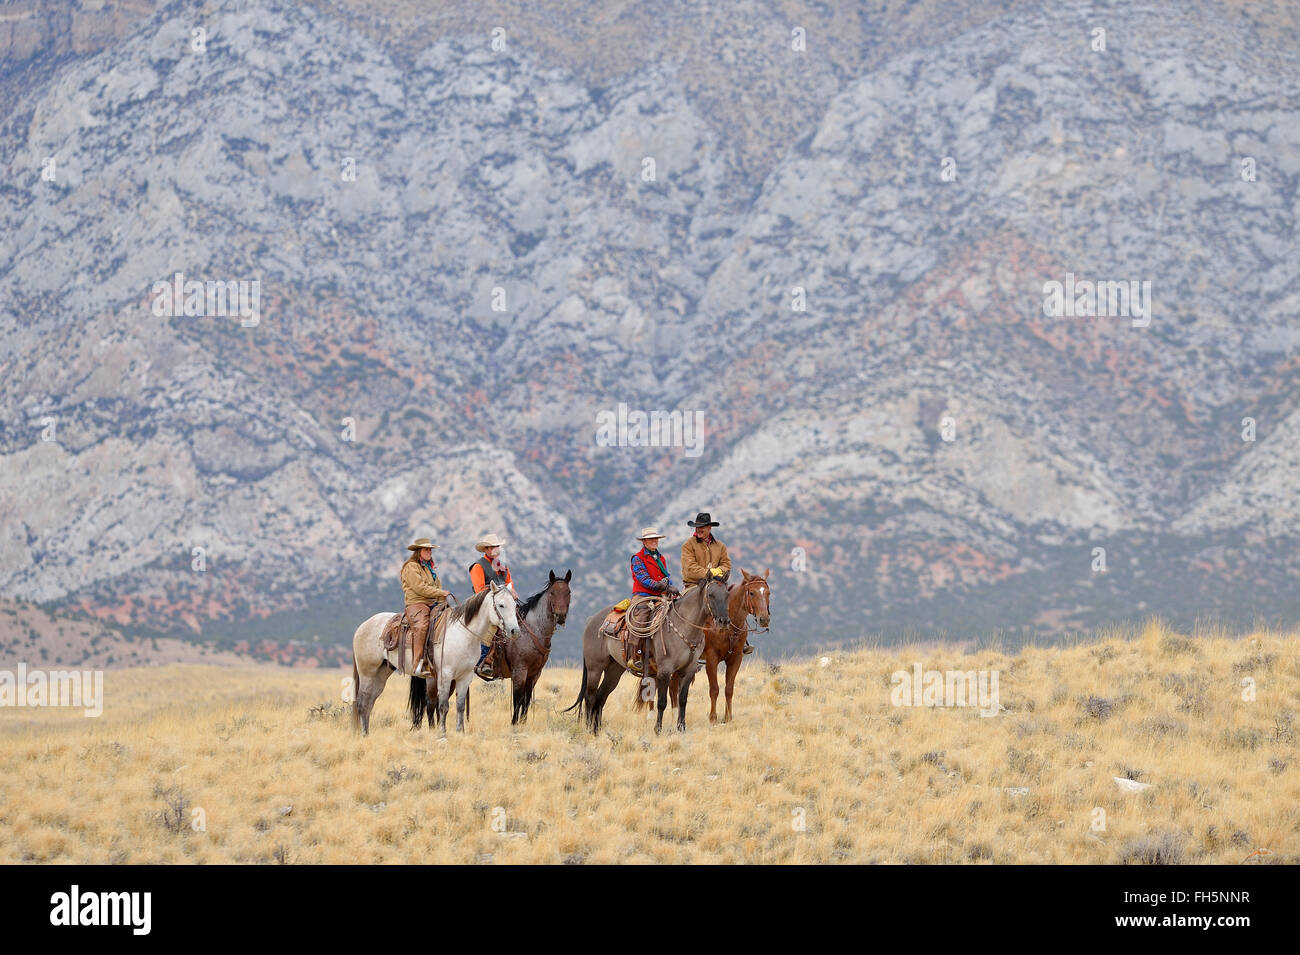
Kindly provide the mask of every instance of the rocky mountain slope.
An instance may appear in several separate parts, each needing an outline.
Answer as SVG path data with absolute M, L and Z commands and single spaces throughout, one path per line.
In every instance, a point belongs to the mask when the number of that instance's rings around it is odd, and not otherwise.
M 344 642 L 360 618 L 399 599 L 394 576 L 409 534 L 434 534 L 447 578 L 460 582 L 480 532 L 502 533 L 524 590 L 572 566 L 578 619 L 623 592 L 634 530 L 655 521 L 680 541 L 695 510 L 713 510 L 739 564 L 773 568 L 774 648 L 793 650 L 880 633 L 1055 632 L 1138 616 L 1294 619 L 1300 511 L 1295 504 L 1300 53 L 1284 10 L 1213 2 L 974 6 L 942 19 L 902 3 L 806 21 L 806 51 L 791 50 L 792 17 L 774 3 L 722 23 L 684 5 L 639 18 L 566 3 L 544 14 L 495 5 L 505 47 L 461 5 L 437 21 L 407 5 L 162 4 L 84 49 L 10 41 L 0 131 L 0 595 L 142 632 L 195 634 L 220 643 L 298 637 Z M 1150 281 L 1151 318 L 1045 316 L 1044 282 Z M 607 447 L 597 441 L 598 416 L 619 408 L 703 415 L 701 447 Z M 259 281 L 258 316 L 157 315 L 154 287 L 180 273 L 200 281 Z

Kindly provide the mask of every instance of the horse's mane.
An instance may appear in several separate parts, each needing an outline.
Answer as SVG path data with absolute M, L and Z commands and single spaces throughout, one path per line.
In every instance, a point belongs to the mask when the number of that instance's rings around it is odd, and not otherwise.
M 490 587 L 484 587 L 458 607 L 460 620 L 467 626 L 471 624 L 486 598 L 490 593 Z
M 548 583 L 548 585 L 538 592 L 525 600 L 520 606 L 518 612 L 518 616 L 521 620 L 525 617 L 534 609 L 541 598 L 549 589 L 552 583 Z

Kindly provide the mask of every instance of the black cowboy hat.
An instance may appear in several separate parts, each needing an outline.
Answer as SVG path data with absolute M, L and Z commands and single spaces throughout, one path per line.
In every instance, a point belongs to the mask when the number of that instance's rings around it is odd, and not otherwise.
M 713 527 L 720 526 L 718 522 L 711 520 L 711 515 L 707 512 L 699 512 L 694 521 L 688 521 L 688 526 L 695 527 L 705 527 L 703 526 Z

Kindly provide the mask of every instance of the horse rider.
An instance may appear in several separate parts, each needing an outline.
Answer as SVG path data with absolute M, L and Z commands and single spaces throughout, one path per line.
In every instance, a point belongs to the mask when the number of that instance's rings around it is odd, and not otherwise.
M 500 552 L 505 542 L 495 534 L 487 534 L 476 543 L 476 550 L 483 556 L 468 567 L 468 571 L 474 592 L 478 593 L 491 583 L 508 588 L 518 603 L 520 599 L 514 588 L 510 569 L 500 557 Z M 487 660 L 492 645 L 483 645 L 476 669 L 484 679 L 490 679 L 494 668 L 492 662 Z
M 418 538 L 407 546 L 411 556 L 403 563 L 399 574 L 405 600 L 405 613 L 412 632 L 413 676 L 427 678 L 432 676 L 425 663 L 424 652 L 431 619 L 431 611 L 441 612 L 445 607 L 449 592 L 442 589 L 432 552 L 439 547 L 428 538 Z
M 648 620 L 653 613 L 654 605 L 665 597 L 672 598 L 680 595 L 668 572 L 665 559 L 657 547 L 664 537 L 655 527 L 645 527 L 636 539 L 642 542 L 642 548 L 631 557 L 630 565 L 633 581 L 631 603 L 627 612 L 630 624 L 633 620 Z M 633 635 L 633 628 L 629 625 L 628 670 L 638 677 L 644 676 L 642 639 Z
M 713 568 L 715 576 L 724 576 L 730 572 L 731 563 L 726 546 L 714 537 L 712 528 L 719 526 L 719 522 L 712 520 L 709 512 L 699 512 L 694 520 L 686 522 L 694 531 L 683 543 L 681 549 L 682 574 L 685 587 L 689 588 L 703 580 L 708 568 Z M 742 653 L 747 654 L 752 653 L 754 648 L 748 643 L 747 634 Z
M 694 520 L 686 523 L 695 530 L 681 545 L 681 561 L 683 582 L 687 589 L 703 580 L 708 568 L 721 569 L 724 575 L 729 573 L 731 564 L 726 546 L 712 535 L 712 528 L 719 526 L 719 522 L 712 520 L 709 512 L 699 512 Z

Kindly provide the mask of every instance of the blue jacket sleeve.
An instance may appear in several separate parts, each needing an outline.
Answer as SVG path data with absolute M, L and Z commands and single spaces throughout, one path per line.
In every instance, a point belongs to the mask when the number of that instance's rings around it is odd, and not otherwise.
M 633 557 L 631 564 L 632 573 L 638 582 L 644 587 L 653 590 L 653 581 L 646 569 L 643 560 L 639 557 Z

